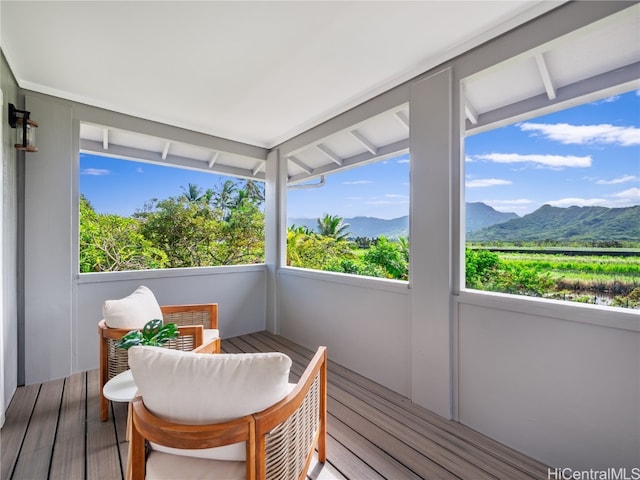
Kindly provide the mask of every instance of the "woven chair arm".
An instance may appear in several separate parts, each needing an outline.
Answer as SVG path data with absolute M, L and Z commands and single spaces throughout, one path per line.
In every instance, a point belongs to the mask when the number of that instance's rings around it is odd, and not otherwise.
M 281 401 L 265 410 L 254 415 L 256 423 L 256 474 L 258 479 L 279 480 L 294 480 L 305 478 L 315 447 L 318 447 L 318 460 L 322 462 L 326 461 L 326 393 L 326 366 L 327 360 L 325 347 L 320 347 L 291 393 Z

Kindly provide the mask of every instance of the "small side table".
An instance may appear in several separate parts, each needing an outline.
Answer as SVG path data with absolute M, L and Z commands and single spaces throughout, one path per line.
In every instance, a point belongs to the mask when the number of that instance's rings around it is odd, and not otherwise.
M 119 402 L 130 402 L 134 398 L 137 391 L 137 387 L 134 381 L 131 370 L 126 370 L 109 380 L 103 387 L 103 395 L 109 400 Z
M 129 403 L 128 410 L 126 432 L 126 441 L 130 441 L 132 426 L 132 420 L 131 403 L 137 392 L 137 387 L 134 381 L 131 370 L 126 370 L 109 380 L 103 387 L 103 394 L 105 398 L 112 401 Z M 131 464 L 128 459 L 127 465 L 126 480 L 131 479 Z M 131 454 L 129 448 L 129 455 Z

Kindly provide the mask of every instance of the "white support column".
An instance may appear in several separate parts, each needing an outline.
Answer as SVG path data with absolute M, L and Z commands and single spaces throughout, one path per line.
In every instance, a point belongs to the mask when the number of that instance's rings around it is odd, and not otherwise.
M 265 261 L 267 268 L 267 301 L 266 324 L 267 330 L 273 333 L 278 333 L 279 329 L 278 322 L 278 300 L 277 281 L 278 270 L 286 257 L 286 213 L 287 163 L 286 159 L 281 158 L 279 150 L 274 150 L 268 155 L 265 166 Z
M 446 69 L 411 85 L 410 114 L 411 198 L 411 263 L 410 282 L 412 290 L 411 307 L 412 344 L 411 349 L 411 397 L 413 401 L 446 418 L 452 418 L 452 389 L 451 268 L 452 241 L 451 224 L 452 92 L 451 88 L 452 74 L 451 69 Z

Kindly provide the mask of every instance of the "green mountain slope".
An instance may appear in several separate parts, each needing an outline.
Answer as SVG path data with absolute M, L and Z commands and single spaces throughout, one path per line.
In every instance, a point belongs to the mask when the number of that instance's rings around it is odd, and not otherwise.
M 562 208 L 544 205 L 537 210 L 525 216 L 473 232 L 467 235 L 467 240 L 476 241 L 542 241 L 546 240 L 569 241 L 640 241 L 640 206 L 621 208 L 591 207 L 576 207 Z
M 492 207 L 481 202 L 467 202 L 465 205 L 466 232 L 471 232 L 500 223 L 519 218 L 517 214 L 510 212 L 501 212 L 494 209 Z

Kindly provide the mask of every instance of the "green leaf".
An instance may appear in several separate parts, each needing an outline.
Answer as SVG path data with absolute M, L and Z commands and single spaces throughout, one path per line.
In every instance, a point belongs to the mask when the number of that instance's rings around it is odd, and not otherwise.
M 129 332 L 120 339 L 116 344 L 116 346 L 127 350 L 133 346 L 141 345 L 156 346 L 161 346 L 169 340 L 178 337 L 178 326 L 174 323 L 170 323 L 164 326 L 162 320 L 158 319 L 153 319 L 145 324 L 142 331 L 136 330 Z

